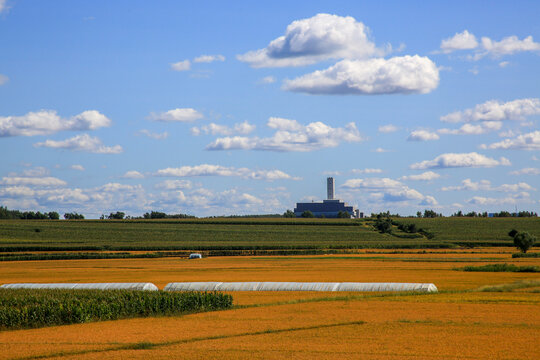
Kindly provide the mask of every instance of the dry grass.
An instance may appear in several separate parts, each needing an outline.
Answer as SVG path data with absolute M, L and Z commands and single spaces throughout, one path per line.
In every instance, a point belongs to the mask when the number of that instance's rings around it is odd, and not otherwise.
M 502 273 L 470 273 L 453 271 L 453 267 L 495 262 L 494 258 L 520 265 L 538 265 L 539 259 L 510 259 L 510 252 L 501 254 L 491 249 L 483 253 L 446 254 L 442 253 L 366 254 L 346 256 L 255 258 L 212 258 L 195 261 L 172 259 L 148 259 L 18 262 L 0 265 L 3 282 L 40 281 L 151 281 L 160 287 L 171 281 L 367 281 L 434 282 L 442 292 L 438 294 L 416 295 L 407 294 L 284 292 L 233 292 L 236 304 L 246 306 L 232 310 L 170 318 L 135 319 L 38 329 L 0 332 L 0 359 L 36 358 L 82 359 L 165 359 L 176 358 L 201 359 L 427 359 L 540 359 L 537 341 L 540 331 L 540 293 L 534 292 L 538 287 L 507 286 L 503 292 L 475 292 L 480 286 L 540 281 L 538 274 Z

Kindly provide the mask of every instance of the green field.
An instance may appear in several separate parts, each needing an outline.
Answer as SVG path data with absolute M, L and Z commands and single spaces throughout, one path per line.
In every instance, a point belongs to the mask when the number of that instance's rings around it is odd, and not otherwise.
M 439 218 L 431 219 L 409 218 L 393 219 L 400 223 L 413 223 L 435 235 L 433 240 L 419 234 L 410 234 L 399 231 L 394 225 L 393 234 L 382 234 L 375 230 L 371 219 L 360 220 L 304 219 L 239 219 L 135 220 L 112 221 L 104 220 L 63 221 L 39 220 L 0 220 L 0 252 L 47 251 L 81 251 L 104 250 L 132 251 L 139 250 L 206 250 L 219 251 L 311 249 L 404 248 L 428 248 L 466 246 L 512 246 L 512 241 L 507 234 L 512 228 L 522 231 L 527 231 L 540 239 L 540 218 Z

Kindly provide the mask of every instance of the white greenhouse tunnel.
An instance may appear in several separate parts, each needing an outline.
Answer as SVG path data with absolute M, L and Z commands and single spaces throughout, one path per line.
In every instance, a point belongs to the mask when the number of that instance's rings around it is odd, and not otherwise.
M 0 288 L 9 289 L 79 289 L 83 289 L 90 290 L 88 289 L 105 290 L 134 290 L 155 291 L 159 290 L 157 286 L 152 283 L 16 283 L 14 284 L 5 284 L 0 286 Z
M 179 282 L 166 284 L 164 291 L 332 291 L 355 292 L 370 292 L 401 291 L 438 292 L 437 287 L 431 283 L 363 283 L 345 282 L 341 283 L 291 282 Z

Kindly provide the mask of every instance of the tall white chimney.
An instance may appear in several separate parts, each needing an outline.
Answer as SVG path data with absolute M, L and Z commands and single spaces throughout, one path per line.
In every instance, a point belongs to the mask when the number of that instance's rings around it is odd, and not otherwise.
M 327 199 L 330 200 L 334 200 L 334 195 L 335 189 L 334 178 L 332 177 L 328 177 L 327 180 Z

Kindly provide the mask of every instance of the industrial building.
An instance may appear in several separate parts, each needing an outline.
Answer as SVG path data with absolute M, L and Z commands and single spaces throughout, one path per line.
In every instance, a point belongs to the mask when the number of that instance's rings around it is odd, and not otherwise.
M 337 218 L 339 213 L 348 213 L 350 217 L 359 218 L 363 217 L 363 213 L 360 212 L 352 206 L 348 206 L 345 202 L 335 198 L 335 182 L 333 177 L 327 177 L 327 199 L 320 202 L 297 203 L 294 212 L 296 217 L 301 217 L 305 211 L 310 211 L 316 217 Z

